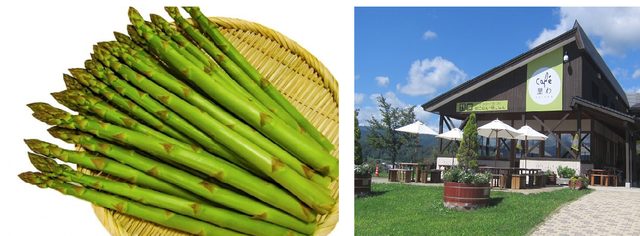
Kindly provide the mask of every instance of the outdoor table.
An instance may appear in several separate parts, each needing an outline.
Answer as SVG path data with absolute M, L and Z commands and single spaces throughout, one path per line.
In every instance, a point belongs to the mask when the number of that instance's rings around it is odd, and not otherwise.
M 610 178 L 614 178 L 614 182 L 616 187 L 617 185 L 618 180 L 617 175 L 613 175 L 611 174 L 611 170 L 597 169 L 586 169 L 587 175 L 587 176 L 590 180 L 592 186 L 598 185 L 603 186 L 609 186 L 609 180 Z M 600 181 L 599 184 L 595 184 L 595 180 L 594 182 L 595 177 L 600 177 Z
M 420 177 L 421 179 L 421 172 L 428 171 L 428 167 L 432 166 L 430 164 L 410 163 L 398 163 L 400 169 L 407 169 L 412 170 L 412 173 L 410 174 L 416 173 L 415 182 L 421 182 Z M 411 179 L 411 177 L 409 181 L 410 183 Z

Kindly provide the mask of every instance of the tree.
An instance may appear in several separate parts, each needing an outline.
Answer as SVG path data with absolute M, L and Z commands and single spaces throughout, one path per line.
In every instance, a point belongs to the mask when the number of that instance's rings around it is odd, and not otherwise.
M 355 165 L 360 165 L 364 162 L 364 158 L 362 154 L 362 146 L 360 145 L 361 131 L 360 131 L 358 119 L 359 109 L 355 109 L 355 118 L 354 122 L 355 126 L 355 131 L 354 138 L 355 136 L 354 151 L 355 151 L 354 156 Z
M 458 161 L 458 167 L 463 170 L 478 170 L 478 165 L 477 160 L 478 154 L 479 144 L 477 136 L 478 136 L 476 120 L 475 114 L 473 112 L 469 118 L 464 128 L 463 139 L 458 150 L 456 157 Z
M 382 94 L 376 98 L 379 104 L 378 106 L 381 114 L 381 120 L 377 120 L 373 115 L 370 120 L 366 120 L 369 124 L 368 128 L 369 132 L 366 137 L 366 142 L 372 147 L 389 151 L 391 155 L 391 163 L 395 165 L 397 155 L 401 147 L 406 144 L 410 144 L 408 140 L 412 140 L 413 135 L 406 133 L 396 131 L 396 129 L 414 122 L 415 120 L 415 115 L 413 111 L 415 105 L 404 109 L 390 106 L 392 105 L 388 103 Z

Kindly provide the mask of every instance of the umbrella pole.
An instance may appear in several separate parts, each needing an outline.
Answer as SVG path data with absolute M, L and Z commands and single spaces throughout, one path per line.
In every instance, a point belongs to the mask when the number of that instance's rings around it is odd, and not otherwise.
M 413 162 L 414 164 L 417 156 L 417 149 L 418 141 L 419 133 L 416 133 L 415 148 L 415 152 Z
M 499 141 L 498 136 L 498 132 L 496 129 L 496 153 L 495 162 L 494 164 L 496 168 L 497 166 L 497 161 L 499 153 L 500 142 Z
M 526 134 L 525 136 L 525 170 L 527 167 L 528 162 L 527 157 L 529 155 L 526 155 L 528 147 L 528 142 Z

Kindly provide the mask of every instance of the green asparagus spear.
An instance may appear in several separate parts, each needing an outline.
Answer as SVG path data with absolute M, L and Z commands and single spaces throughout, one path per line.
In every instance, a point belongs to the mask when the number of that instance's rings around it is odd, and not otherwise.
M 156 191 L 121 182 L 106 179 L 102 177 L 89 176 L 74 170 L 70 166 L 58 164 L 53 160 L 45 157 L 33 155 L 30 158 L 33 165 L 40 171 L 46 175 L 60 179 L 66 182 L 73 182 L 78 183 L 87 188 L 93 188 L 134 200 L 144 204 L 168 210 L 180 214 L 191 217 L 246 234 L 267 236 L 274 235 L 301 235 L 301 234 L 285 228 L 263 221 L 252 219 L 250 216 L 241 214 L 204 203 L 188 200 Z
M 106 208 L 110 209 L 148 221 L 153 222 L 168 227 L 199 235 L 243 235 L 243 234 L 223 228 L 188 217 L 158 208 L 149 206 L 119 197 L 83 187 L 66 183 L 57 179 L 48 177 L 41 173 L 25 172 L 18 175 L 22 180 L 28 183 L 36 185 L 41 188 L 52 188 L 66 195 L 70 195 Z
M 332 156 L 316 146 L 316 142 L 310 143 L 301 135 L 280 120 L 272 116 L 260 109 L 251 102 L 237 97 L 232 94 L 225 93 L 224 88 L 215 80 L 210 80 L 208 75 L 194 66 L 171 47 L 165 45 L 167 44 L 156 36 L 148 29 L 146 29 L 142 19 L 135 9 L 130 8 L 130 17 L 132 22 L 140 32 L 139 32 L 154 50 L 156 54 L 163 55 L 163 59 L 166 63 L 175 68 L 201 88 L 206 91 L 209 96 L 213 98 L 223 106 L 274 141 L 299 158 L 305 163 L 312 167 L 316 170 L 334 179 L 339 176 L 338 169 L 338 159 Z
M 62 149 L 56 145 L 35 139 L 28 139 L 24 141 L 32 151 L 38 154 L 59 159 L 66 162 L 74 163 L 89 169 L 100 171 L 119 178 L 129 182 L 181 197 L 192 200 L 199 200 L 199 198 L 181 188 L 161 180 L 155 178 L 143 172 L 130 167 L 107 158 L 95 156 L 85 152 L 79 152 Z
M 256 133 L 254 129 L 242 122 L 238 120 L 222 108 L 208 100 L 199 93 L 175 78 L 170 78 L 139 61 L 133 56 L 124 51 L 120 51 L 118 58 L 132 68 L 142 73 L 147 77 L 166 89 L 179 96 L 186 101 L 204 111 L 212 117 L 238 133 L 274 156 L 277 156 L 283 162 L 300 174 L 319 184 L 324 187 L 328 186 L 331 181 L 328 177 L 324 177 L 316 173 L 309 167 L 301 162 L 289 153 L 263 136 Z M 109 48 L 117 45 L 106 45 L 110 51 L 115 53 L 115 50 Z M 123 65 L 120 70 L 125 70 Z
M 221 159 L 193 152 L 192 150 L 182 148 L 174 144 L 164 142 L 156 138 L 145 135 L 141 133 L 107 123 L 90 120 L 78 115 L 73 115 L 44 103 L 32 103 L 28 105 L 34 112 L 34 117 L 50 125 L 57 125 L 64 128 L 77 129 L 94 134 L 101 138 L 111 140 L 119 140 L 155 156 L 161 156 L 175 161 L 202 172 L 223 182 L 231 185 L 259 199 L 304 221 L 310 222 L 315 219 L 316 213 L 286 191 L 247 172 Z M 311 202 L 312 208 L 329 209 L 336 203 L 332 197 L 328 203 L 323 200 L 318 204 Z M 274 173 L 283 168 L 281 163 L 274 163 Z M 299 186 L 305 190 L 309 185 Z
M 265 174 L 288 190 L 301 200 L 306 203 L 319 213 L 323 214 L 327 213 L 329 209 L 324 209 L 323 206 L 332 206 L 334 201 L 328 193 L 306 178 L 300 175 L 264 150 L 255 145 L 212 117 L 158 85 L 147 79 L 144 76 L 137 73 L 111 56 L 106 49 L 94 48 L 95 57 L 104 64 L 110 67 L 122 77 L 139 88 L 141 88 L 187 119 L 207 133 L 215 139 L 241 156 L 260 171 Z M 273 167 L 278 166 L 276 171 Z
M 298 132 L 304 133 L 304 131 L 292 117 L 265 93 L 260 89 L 258 85 L 249 78 L 247 76 L 243 71 L 229 60 L 226 57 L 223 53 L 211 44 L 203 44 L 203 42 L 210 42 L 204 38 L 204 36 L 197 32 L 189 25 L 185 19 L 181 17 L 177 8 L 175 7 L 164 7 L 167 11 L 181 26 L 186 27 L 182 29 L 189 34 L 209 55 L 211 57 L 245 90 L 255 97 L 260 103 L 276 116 L 284 121 L 285 123 Z
M 84 69 L 74 68 L 76 69 L 68 69 L 77 82 L 90 89 L 93 93 L 102 95 L 106 99 L 123 110 L 148 124 L 154 128 L 172 137 L 188 144 L 194 144 L 191 140 L 169 126 L 165 125 L 165 123 L 140 107 L 134 102 L 124 97 L 114 90 L 105 84 L 99 81 L 92 75 Z
M 63 79 L 68 90 L 77 90 L 81 91 L 86 94 L 93 95 L 93 92 L 88 88 L 84 86 L 74 78 L 70 75 L 66 74 L 63 74 Z
M 160 28 L 174 41 L 178 44 L 184 47 L 187 52 L 199 59 L 203 63 L 194 63 L 196 66 L 212 76 L 217 76 L 220 80 L 221 83 L 232 91 L 238 93 L 243 96 L 249 97 L 251 100 L 256 98 L 243 88 L 234 80 L 221 68 L 217 64 L 212 58 L 191 42 L 183 35 L 174 30 L 169 24 L 168 22 L 158 15 L 152 14 L 151 16 L 152 22 Z M 180 52 L 184 55 L 186 53 Z
M 150 159 L 135 152 L 96 138 L 92 135 L 72 130 L 53 127 L 48 130 L 53 136 L 67 142 L 77 144 L 88 150 L 94 151 L 124 163 L 137 169 L 142 171 L 154 173 L 157 178 L 161 179 L 192 192 L 211 201 L 249 215 L 255 219 L 259 219 L 296 230 L 296 231 L 308 234 L 312 234 L 316 228 L 316 222 L 306 223 L 283 212 L 251 198 L 235 194 L 226 189 L 219 187 L 215 184 L 184 172 L 173 167 Z
M 106 83 L 115 88 L 118 92 L 131 99 L 144 108 L 151 112 L 159 118 L 163 119 L 164 121 L 196 141 L 212 153 L 215 153 L 237 165 L 255 174 L 264 179 L 266 176 L 254 168 L 243 159 L 220 144 L 187 121 L 183 119 L 180 115 L 176 114 L 146 93 L 135 88 L 125 81 L 120 79 L 112 73 L 114 72 L 105 67 L 97 61 L 89 61 L 85 64 L 88 70 Z M 200 154 L 205 154 L 214 157 L 209 153 L 205 153 L 198 147 L 192 150 Z M 196 115 L 200 113 L 199 110 L 190 115 Z M 182 147 L 185 145 L 177 143 Z M 133 79 L 134 82 L 138 80 Z
M 245 57 L 240 54 L 236 48 L 225 38 L 217 28 L 215 24 L 201 13 L 199 7 L 184 7 L 184 8 L 198 24 L 203 30 L 219 47 L 227 57 L 228 57 L 238 66 L 257 84 L 276 102 L 297 121 L 304 130 L 328 151 L 332 151 L 334 148 L 333 144 L 308 121 L 282 94 L 266 79 L 261 75 L 259 71 L 248 62 Z

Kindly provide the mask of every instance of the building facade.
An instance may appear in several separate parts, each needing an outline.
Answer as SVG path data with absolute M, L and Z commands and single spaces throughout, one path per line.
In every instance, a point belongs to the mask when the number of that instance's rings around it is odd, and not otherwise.
M 521 141 L 501 138 L 498 146 L 495 139 L 479 137 L 481 145 L 479 163 L 490 166 L 538 168 L 555 172 L 558 166 L 568 166 L 580 173 L 589 168 L 613 170 L 620 175 L 619 182 L 629 187 L 638 184 L 639 159 L 636 149 L 640 135 L 640 106 L 635 98 L 626 94 L 577 21 L 572 29 L 438 96 L 422 105 L 424 110 L 440 115 L 439 132 L 443 132 L 456 127 L 452 119 L 463 120 L 461 129 L 470 113 L 475 113 L 479 127 L 497 118 L 517 129 L 525 124 L 550 137 L 543 141 Z M 455 164 L 455 159 L 447 150 L 453 143 L 447 140 L 439 140 L 439 153 L 438 164 Z

